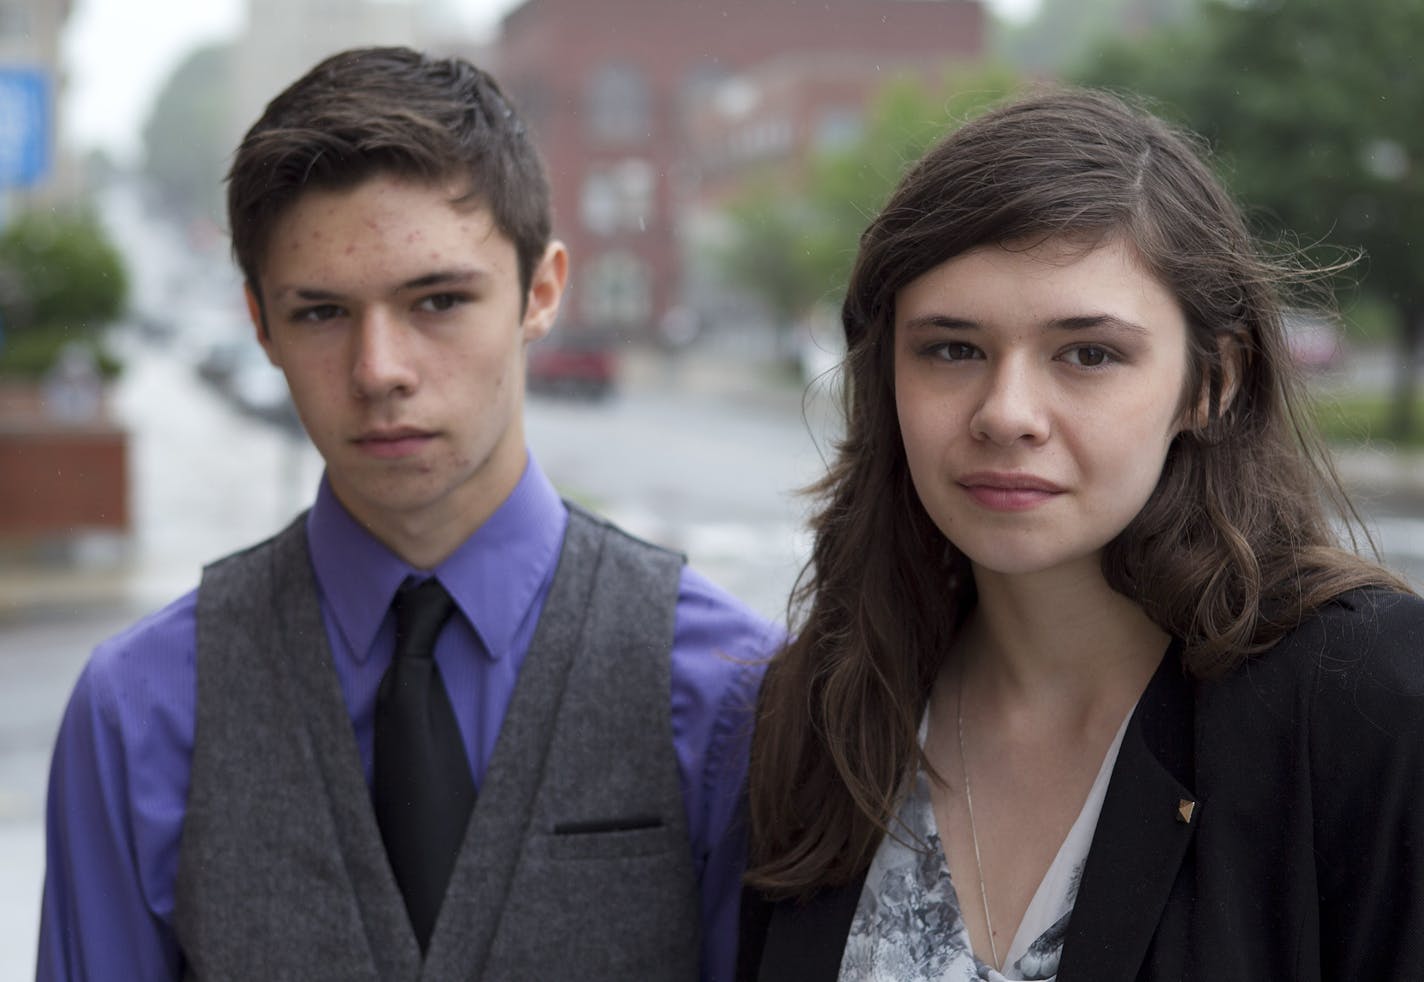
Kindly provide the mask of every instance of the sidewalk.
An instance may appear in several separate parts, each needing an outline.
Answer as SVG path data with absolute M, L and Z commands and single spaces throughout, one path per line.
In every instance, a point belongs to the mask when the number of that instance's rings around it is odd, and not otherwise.
M 95 550 L 82 548 L 68 557 L 54 555 L 36 558 L 29 549 L 0 548 L 0 651 L 5 650 L 5 630 L 19 621 L 68 619 L 81 612 L 110 608 L 131 608 L 140 605 L 135 586 L 136 572 L 125 543 L 106 539 L 94 541 L 101 545 L 102 556 L 94 555 Z
M 1351 446 L 1331 448 L 1338 473 L 1351 495 L 1361 503 L 1424 517 L 1424 451 L 1398 451 L 1376 447 Z

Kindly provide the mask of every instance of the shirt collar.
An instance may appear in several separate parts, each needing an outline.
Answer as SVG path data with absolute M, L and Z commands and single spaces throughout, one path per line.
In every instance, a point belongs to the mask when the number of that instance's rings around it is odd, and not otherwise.
M 492 660 L 504 657 L 554 572 L 567 523 L 567 510 L 559 496 L 530 453 L 523 476 L 506 500 L 450 557 L 433 571 L 479 636 Z M 407 577 L 430 575 L 409 565 L 363 528 L 339 502 L 324 476 L 307 520 L 307 535 L 319 592 L 356 661 L 366 662 L 396 590 Z

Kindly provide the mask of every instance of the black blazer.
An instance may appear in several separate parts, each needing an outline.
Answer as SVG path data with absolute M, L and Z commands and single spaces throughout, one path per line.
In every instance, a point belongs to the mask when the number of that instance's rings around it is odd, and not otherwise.
M 1193 682 L 1185 676 L 1174 644 L 1144 692 L 1125 733 L 1087 860 L 1064 948 L 1057 982 L 1172 982 L 1424 980 L 1424 600 L 1375 590 L 1350 593 L 1312 615 L 1275 646 L 1218 681 Z M 863 879 L 843 887 L 823 890 L 807 903 L 768 902 L 750 890 L 744 898 L 739 979 L 769 982 L 835 980 Z

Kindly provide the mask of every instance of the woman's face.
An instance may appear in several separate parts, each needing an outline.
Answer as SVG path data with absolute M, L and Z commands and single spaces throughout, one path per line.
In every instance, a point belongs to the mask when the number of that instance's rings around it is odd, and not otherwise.
M 1174 296 L 1142 267 L 1133 247 L 1114 237 L 1091 249 L 1056 239 L 1022 251 L 987 245 L 956 257 L 917 278 L 897 293 L 894 332 L 894 379 L 899 423 L 915 489 L 935 524 L 978 569 L 1013 575 L 1091 564 L 1095 572 L 1100 551 L 1140 512 L 1158 482 L 1168 448 L 1186 420 L 1187 326 Z

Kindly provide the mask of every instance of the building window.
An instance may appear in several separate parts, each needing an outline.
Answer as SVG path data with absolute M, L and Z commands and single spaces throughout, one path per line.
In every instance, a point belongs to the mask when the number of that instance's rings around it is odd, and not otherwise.
M 625 251 L 611 251 L 595 257 L 584 272 L 581 295 L 581 312 L 585 321 L 592 327 L 644 329 L 648 325 L 651 313 L 651 285 L 649 273 L 644 263 L 634 255 Z
M 729 147 L 733 157 L 744 162 L 782 158 L 791 153 L 793 144 L 793 127 L 790 120 L 779 116 L 752 120 L 735 131 L 730 138 Z
M 587 90 L 585 112 L 590 136 L 603 143 L 638 143 L 651 137 L 652 107 L 650 90 L 642 72 L 635 66 L 624 63 L 607 63 L 594 73 Z
M 656 182 L 654 167 L 648 162 L 640 159 L 629 159 L 611 165 L 593 166 L 586 174 L 580 201 L 581 218 L 585 227 L 599 235 L 609 235 L 626 231 L 645 231 L 653 222 Z
M 840 107 L 826 110 L 816 120 L 813 139 L 815 149 L 820 152 L 838 152 L 853 149 L 864 134 L 864 125 L 861 112 L 853 108 Z
M 704 59 L 685 74 L 682 82 L 681 99 L 685 107 L 699 105 L 713 97 L 718 90 L 731 76 L 725 67 L 716 59 Z
M 550 114 L 552 102 L 548 88 L 541 80 L 525 78 L 511 81 L 506 88 L 515 109 L 519 116 L 532 131 L 540 129 Z

